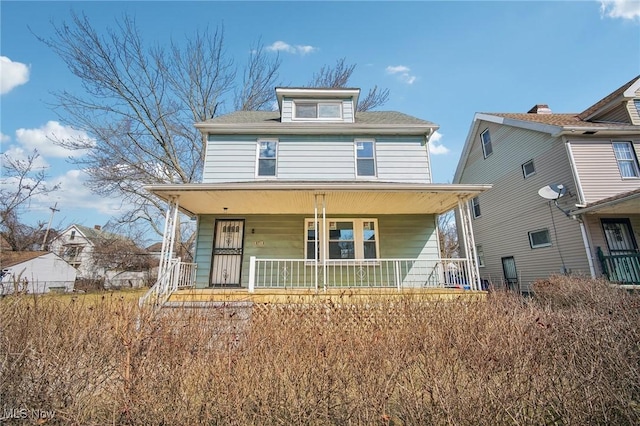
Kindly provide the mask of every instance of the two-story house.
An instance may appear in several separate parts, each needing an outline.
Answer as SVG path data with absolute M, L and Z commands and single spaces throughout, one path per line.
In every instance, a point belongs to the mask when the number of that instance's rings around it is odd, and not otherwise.
M 526 113 L 476 113 L 471 126 L 454 178 L 456 184 L 491 183 L 493 188 L 473 198 L 470 204 L 480 276 L 497 286 L 502 285 L 525 292 L 529 291 L 531 283 L 555 273 L 585 274 L 593 277 L 604 276 L 614 282 L 626 285 L 640 285 L 640 255 L 637 248 L 640 237 L 640 168 L 638 162 L 640 151 L 640 77 L 637 77 L 579 113 L 555 113 L 546 105 L 536 105 Z
M 105 231 L 98 224 L 92 228 L 77 224 L 70 226 L 59 234 L 50 244 L 50 251 L 58 255 L 77 270 L 79 279 L 91 281 L 101 281 L 105 287 L 141 287 L 148 283 L 152 260 L 148 253 L 136 246 L 134 242 L 120 235 Z
M 315 291 L 337 288 L 439 288 L 455 285 L 478 289 L 472 259 L 440 259 L 436 217 L 479 194 L 489 185 L 457 185 L 432 183 L 428 142 L 438 125 L 398 112 L 357 112 L 359 89 L 275 88 L 279 111 L 239 111 L 196 124 L 206 145 L 202 183 L 154 185 L 147 189 L 169 204 L 161 270 L 166 272 L 170 258 L 178 208 L 198 221 L 194 263 L 198 266 L 192 284 L 197 288 L 236 288 L 251 292 L 267 289 L 305 289 Z M 172 287 L 167 282 L 158 286 Z

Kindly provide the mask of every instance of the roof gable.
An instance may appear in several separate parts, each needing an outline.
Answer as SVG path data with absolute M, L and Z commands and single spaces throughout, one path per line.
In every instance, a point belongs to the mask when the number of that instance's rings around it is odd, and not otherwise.
M 636 97 L 636 93 L 640 88 L 640 76 L 637 76 L 610 94 L 600 100 L 577 115 L 581 120 L 590 121 L 597 121 L 599 117 L 618 105 L 622 102 Z

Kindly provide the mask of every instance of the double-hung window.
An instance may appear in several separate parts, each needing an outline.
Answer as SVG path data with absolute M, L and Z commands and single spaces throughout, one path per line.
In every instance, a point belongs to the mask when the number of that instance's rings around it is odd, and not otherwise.
M 294 119 L 301 120 L 338 120 L 342 119 L 342 104 L 339 102 L 323 102 L 302 101 L 294 103 Z
M 324 259 L 329 260 L 366 259 L 377 259 L 379 255 L 377 219 L 368 218 L 364 219 L 339 219 L 329 218 L 325 221 L 327 228 L 326 232 L 322 232 L 322 221 L 315 223 L 314 219 L 306 219 L 305 232 L 306 239 L 305 244 L 305 258 L 310 260 L 316 257 L 320 260 Z
M 277 158 L 278 144 L 277 140 L 260 140 L 258 143 L 257 177 L 272 177 L 276 176 L 277 164 Z
M 485 129 L 481 134 L 481 138 L 483 153 L 484 158 L 486 158 L 491 155 L 493 151 L 492 148 L 491 136 L 490 135 L 489 129 Z
M 355 140 L 356 162 L 356 175 L 359 177 L 372 177 L 376 176 L 375 146 L 374 141 L 368 140 Z
M 479 203 L 479 199 L 476 195 L 476 197 L 472 198 L 471 203 L 470 201 L 472 213 L 474 218 L 477 218 L 481 216 L 480 204 Z
M 613 142 L 613 148 L 620 172 L 623 178 L 635 178 L 640 177 L 640 173 L 636 156 L 631 142 Z

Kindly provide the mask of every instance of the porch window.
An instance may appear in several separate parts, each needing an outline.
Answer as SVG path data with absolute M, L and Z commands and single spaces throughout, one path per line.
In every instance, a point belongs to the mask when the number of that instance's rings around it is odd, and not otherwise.
M 636 157 L 631 142 L 613 142 L 613 148 L 620 172 L 623 178 L 635 178 L 640 177 L 640 173 L 638 165 L 638 161 Z
M 316 222 L 312 219 L 306 219 L 305 233 L 306 237 L 305 246 L 305 259 L 313 260 L 315 256 L 322 261 L 323 255 L 321 248 L 326 247 L 327 260 L 358 259 L 377 259 L 379 254 L 377 224 L 377 219 L 344 219 L 326 219 L 327 231 L 318 233 L 318 246 L 316 246 Z M 322 229 L 322 222 L 318 221 L 317 227 Z
M 257 176 L 276 176 L 277 162 L 277 148 L 278 142 L 275 140 L 260 140 L 258 143 L 258 159 Z
M 357 176 L 376 176 L 375 153 L 375 145 L 373 141 L 361 141 L 355 140 L 356 162 L 356 172 Z
M 551 246 L 550 235 L 548 229 L 542 229 L 534 231 L 528 233 L 531 248 L 538 248 Z
M 307 120 L 334 120 L 342 118 L 342 104 L 339 102 L 317 102 L 303 101 L 303 102 L 294 102 L 294 119 Z
M 492 154 L 492 146 L 490 133 L 488 128 L 481 133 L 481 138 L 483 153 L 484 158 L 486 158 Z

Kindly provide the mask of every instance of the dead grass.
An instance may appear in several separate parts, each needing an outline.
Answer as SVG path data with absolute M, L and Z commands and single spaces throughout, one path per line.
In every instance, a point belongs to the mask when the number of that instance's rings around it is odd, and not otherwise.
M 0 407 L 56 410 L 53 423 L 87 425 L 122 424 L 219 424 L 226 425 L 327 424 L 400 425 L 434 424 L 479 425 L 524 424 L 640 424 L 640 297 L 610 288 L 606 283 L 578 278 L 554 277 L 535 285 L 536 296 L 530 300 L 503 293 L 492 293 L 486 302 L 422 302 L 411 300 L 347 306 L 327 305 L 297 306 L 267 305 L 258 309 L 168 310 L 155 317 L 138 310 L 135 301 L 117 297 L 94 300 L 18 297 L 5 298 L 0 304 Z

